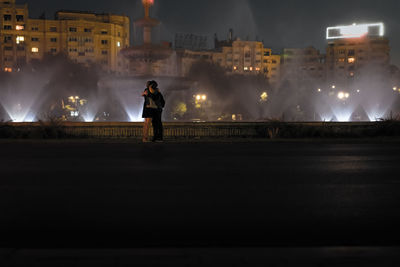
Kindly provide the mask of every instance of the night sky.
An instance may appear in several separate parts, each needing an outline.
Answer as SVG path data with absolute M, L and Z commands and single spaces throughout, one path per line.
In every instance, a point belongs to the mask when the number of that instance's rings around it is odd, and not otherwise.
M 309 0 L 305 1 L 291 0 L 268 1 L 264 0 L 155 0 L 155 5 L 152 10 L 151 14 L 163 22 L 161 33 L 164 40 L 173 41 L 175 32 L 195 33 L 209 36 L 210 45 L 215 32 L 221 40 L 226 38 L 229 28 L 233 28 L 235 35 L 242 39 L 263 40 L 266 47 L 272 48 L 275 53 L 279 53 L 283 47 L 304 47 L 312 45 L 324 52 L 326 43 L 325 38 L 325 30 L 327 26 L 335 26 L 366 22 L 384 22 L 386 26 L 386 34 L 391 41 L 392 53 L 392 63 L 400 66 L 400 0 L 394 0 Z M 54 12 L 61 9 L 78 10 L 123 14 L 128 15 L 133 21 L 143 15 L 141 0 L 22 0 L 16 0 L 20 3 L 29 3 L 30 17 L 37 17 L 44 12 L 47 18 L 54 18 Z

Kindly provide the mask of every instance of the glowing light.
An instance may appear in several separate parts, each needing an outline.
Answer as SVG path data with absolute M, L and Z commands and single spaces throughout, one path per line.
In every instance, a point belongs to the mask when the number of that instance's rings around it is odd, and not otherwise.
M 396 91 L 397 91 L 397 87 L 393 87 L 393 90 Z
M 121 47 L 121 42 L 118 41 L 117 43 L 117 47 Z
M 337 87 L 334 85 L 332 85 L 332 89 L 335 89 Z
M 139 108 L 135 110 L 129 108 L 125 110 L 128 115 L 130 123 L 131 122 L 142 122 L 145 120 L 142 117 L 142 110 Z
M 233 69 L 236 70 L 237 70 L 237 66 L 234 66 Z
M 154 0 L 142 0 L 143 5 L 147 6 L 151 6 L 154 5 Z
M 354 57 L 350 57 L 349 59 L 348 57 L 348 63 L 353 64 L 351 63 L 355 63 L 355 58 Z
M 197 95 L 196 98 L 196 100 L 201 100 L 201 96 L 199 95 Z
M 360 93 L 360 90 L 358 88 L 357 93 Z
M 16 39 L 16 43 L 18 44 L 25 41 L 25 40 L 24 36 L 17 36 Z
M 385 30 L 384 24 L 382 23 L 375 23 L 371 24 L 355 24 L 348 26 L 327 27 L 326 38 L 329 39 L 327 40 L 332 39 L 359 38 L 367 35 L 378 36 L 384 36 Z
M 38 53 L 39 52 L 39 48 L 35 47 L 32 47 L 31 51 L 33 52 L 31 53 Z
M 16 25 L 16 30 L 19 31 L 24 30 L 24 26 L 22 25 Z
M 317 90 L 318 92 L 322 92 L 322 91 L 319 87 Z
M 18 103 L 10 107 L 9 108 L 5 107 L 7 113 L 11 120 L 11 121 L 16 122 L 32 122 L 34 121 L 36 116 L 30 110 L 30 109 Z
M 8 67 L 5 67 L 4 70 L 6 72 L 12 72 L 12 68 Z
M 202 100 L 206 100 L 207 98 L 207 96 L 206 95 L 202 95 L 201 98 Z
M 93 122 L 95 118 L 95 115 L 94 114 L 86 113 L 81 115 L 83 116 L 82 117 L 85 122 Z
M 347 99 L 350 97 L 350 94 L 346 92 L 339 92 L 337 96 L 340 100 Z
M 267 92 L 263 92 L 260 97 L 260 100 L 263 102 L 267 101 L 268 97 L 268 93 Z
M 77 111 L 71 111 L 70 113 L 71 117 L 78 117 L 79 116 L 79 112 Z

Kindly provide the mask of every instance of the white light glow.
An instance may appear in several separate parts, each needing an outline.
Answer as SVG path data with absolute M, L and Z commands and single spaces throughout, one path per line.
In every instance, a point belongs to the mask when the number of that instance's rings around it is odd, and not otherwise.
M 20 43 L 25 41 L 25 40 L 24 36 L 17 36 L 16 41 L 17 44 L 21 44 Z
M 142 114 L 141 109 L 133 110 L 135 109 L 126 109 L 126 113 L 128 114 L 130 122 L 142 122 L 145 120 L 142 118 Z
M 370 34 L 374 34 L 370 32 L 371 28 L 375 27 L 379 27 L 379 31 L 378 36 L 384 36 L 385 32 L 385 28 L 383 23 L 374 23 L 372 24 L 355 24 L 347 26 L 328 27 L 326 33 L 326 39 L 338 39 L 355 38 L 359 38 L 367 35 Z

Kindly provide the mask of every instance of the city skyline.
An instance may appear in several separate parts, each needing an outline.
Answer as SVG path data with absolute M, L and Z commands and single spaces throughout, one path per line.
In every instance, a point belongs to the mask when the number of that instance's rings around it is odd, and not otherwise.
M 325 38 L 326 27 L 366 22 L 385 22 L 386 36 L 390 39 L 392 63 L 398 66 L 400 65 L 400 52 L 397 48 L 400 43 L 400 38 L 396 34 L 400 29 L 400 24 L 397 20 L 395 9 L 400 8 L 400 3 L 392 0 L 388 0 L 378 3 L 374 1 L 337 1 L 333 2 L 325 1 L 309 1 L 305 4 L 294 1 L 265 2 L 259 0 L 251 1 L 233 0 L 235 1 L 222 0 L 215 3 L 208 0 L 202 1 L 189 0 L 184 2 L 177 0 L 163 1 L 155 1 L 155 5 L 151 11 L 152 16 L 159 18 L 162 22 L 161 38 L 168 41 L 173 42 L 175 33 L 182 32 L 208 35 L 210 48 L 211 48 L 214 32 L 221 39 L 226 38 L 229 28 L 233 29 L 235 35 L 243 39 L 260 40 L 264 41 L 265 46 L 270 47 L 277 53 L 281 52 L 283 48 L 289 48 L 313 46 L 324 53 L 327 42 Z M 18 4 L 28 3 L 31 17 L 39 17 L 44 11 L 47 18 L 53 18 L 55 11 L 62 9 L 84 10 L 96 12 L 114 13 L 128 16 L 132 21 L 143 16 L 143 11 L 140 0 L 122 0 L 112 4 L 108 1 L 100 0 L 95 2 L 91 1 L 59 1 L 55 2 L 47 0 L 17 0 Z

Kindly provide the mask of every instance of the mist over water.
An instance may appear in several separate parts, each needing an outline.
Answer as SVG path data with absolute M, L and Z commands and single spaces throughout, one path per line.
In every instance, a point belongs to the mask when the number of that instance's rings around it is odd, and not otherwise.
M 272 87 L 264 76 L 247 76 L 226 74 L 224 70 L 213 64 L 200 61 L 194 64 L 187 77 L 122 77 L 103 73 L 96 67 L 87 68 L 60 57 L 45 60 L 42 64 L 16 73 L 7 74 L 3 73 L 0 77 L 0 121 L 28 122 L 53 118 L 63 118 L 63 120 L 89 122 L 97 121 L 138 122 L 144 121 L 141 117 L 144 99 L 141 95 L 147 80 L 154 79 L 158 81 L 160 90 L 164 95 L 167 103 L 163 116 L 164 121 L 230 121 L 234 120 L 253 121 L 263 121 L 273 119 L 288 121 L 375 121 L 399 112 L 399 92 L 393 90 L 390 75 L 384 72 L 377 72 L 373 69 L 365 71 L 365 75 L 360 77 L 350 85 L 345 86 L 329 83 L 324 84 L 308 79 L 305 83 L 294 84 L 284 79 L 278 87 Z M 77 108 L 78 116 L 70 117 L 71 111 L 65 108 L 68 104 L 68 97 L 76 97 L 87 102 Z M 347 98 L 341 100 L 338 96 L 342 91 L 348 94 Z M 195 101 L 198 95 L 207 97 L 205 101 Z M 261 95 L 265 92 L 268 96 L 267 101 L 261 101 Z

